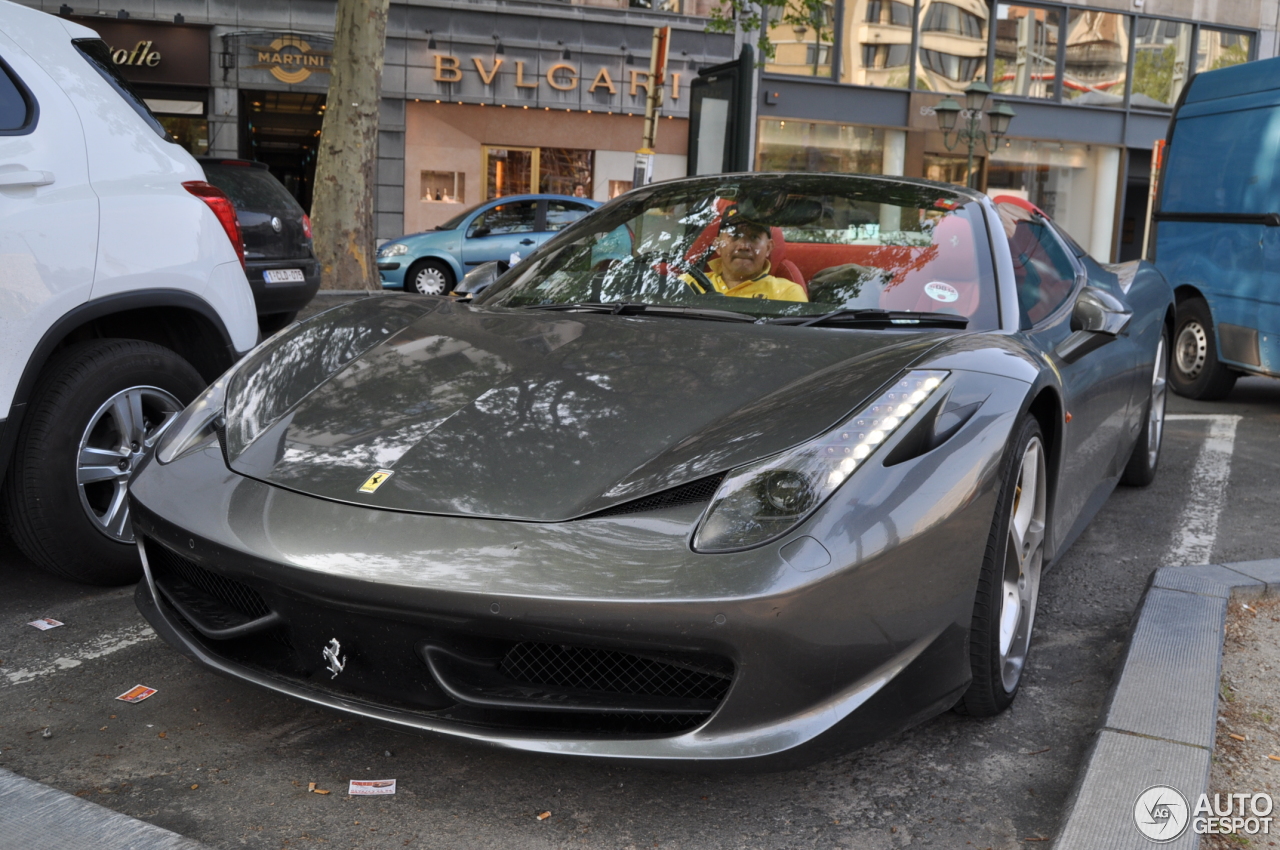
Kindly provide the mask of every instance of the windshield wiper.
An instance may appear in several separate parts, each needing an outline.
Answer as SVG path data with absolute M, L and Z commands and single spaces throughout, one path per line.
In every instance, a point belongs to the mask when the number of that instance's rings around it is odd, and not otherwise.
M 753 323 L 757 322 L 757 317 L 731 311 L 703 308 L 660 305 L 630 302 L 574 302 L 570 303 L 530 305 L 525 309 L 552 311 L 606 313 L 616 315 L 637 315 L 702 319 L 709 320 Z
M 844 308 L 816 316 L 799 316 L 768 319 L 766 323 L 798 326 L 851 325 L 882 328 L 902 327 L 906 328 L 924 326 L 928 327 L 967 328 L 969 321 L 966 317 L 948 313 L 886 310 L 873 308 L 854 309 Z

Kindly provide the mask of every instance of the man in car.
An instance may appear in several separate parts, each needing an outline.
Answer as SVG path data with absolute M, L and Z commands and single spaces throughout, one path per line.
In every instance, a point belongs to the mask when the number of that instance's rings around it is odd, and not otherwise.
M 719 256 L 709 261 L 705 275 L 717 292 L 728 296 L 804 302 L 808 300 L 803 287 L 791 281 L 771 275 L 770 255 L 774 246 L 769 227 L 733 216 L 735 209 L 731 207 L 725 214 L 723 223 L 715 244 Z M 699 293 L 706 293 L 706 285 L 687 273 L 681 278 Z

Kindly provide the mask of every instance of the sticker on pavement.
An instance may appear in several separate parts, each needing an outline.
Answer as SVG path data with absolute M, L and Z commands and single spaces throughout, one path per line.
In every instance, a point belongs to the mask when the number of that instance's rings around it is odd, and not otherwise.
M 349 789 L 349 795 L 357 796 L 392 795 L 396 794 L 396 779 L 384 779 L 382 780 L 350 780 Z
M 157 689 L 152 688 L 139 684 L 122 694 L 116 697 L 117 700 L 133 703 L 141 702 L 157 692 Z
M 30 622 L 28 624 L 40 630 L 47 630 L 64 625 L 64 623 L 51 618 L 41 618 Z

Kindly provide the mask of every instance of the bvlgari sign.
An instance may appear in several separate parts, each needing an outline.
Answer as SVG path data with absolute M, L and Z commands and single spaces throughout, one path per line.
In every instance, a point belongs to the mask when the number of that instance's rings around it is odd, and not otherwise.
M 496 77 L 501 73 L 513 77 L 515 90 L 536 90 L 544 84 L 555 91 L 568 92 L 581 88 L 592 94 L 599 92 L 615 96 L 621 87 L 631 97 L 643 96 L 640 91 L 648 92 L 651 86 L 651 75 L 646 69 L 626 68 L 623 72 L 605 65 L 598 66 L 593 72 L 568 62 L 556 62 L 540 73 L 535 62 L 517 59 L 508 64 L 505 56 L 494 56 L 488 59 L 481 56 L 471 56 L 468 63 L 456 55 L 438 52 L 434 57 L 434 71 L 433 78 L 436 83 L 456 83 L 464 81 L 464 74 L 475 73 L 486 88 L 494 86 Z M 672 89 L 667 100 L 679 100 L 681 73 L 667 75 Z

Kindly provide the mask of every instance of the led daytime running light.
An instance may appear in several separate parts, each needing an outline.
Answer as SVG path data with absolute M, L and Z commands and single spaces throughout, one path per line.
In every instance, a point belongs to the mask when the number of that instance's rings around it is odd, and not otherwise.
M 721 484 L 694 537 L 693 546 L 699 552 L 721 552 L 754 547 L 785 534 L 809 516 L 917 411 L 937 390 L 949 373 L 942 371 L 912 371 L 837 428 L 787 452 L 732 470 Z

